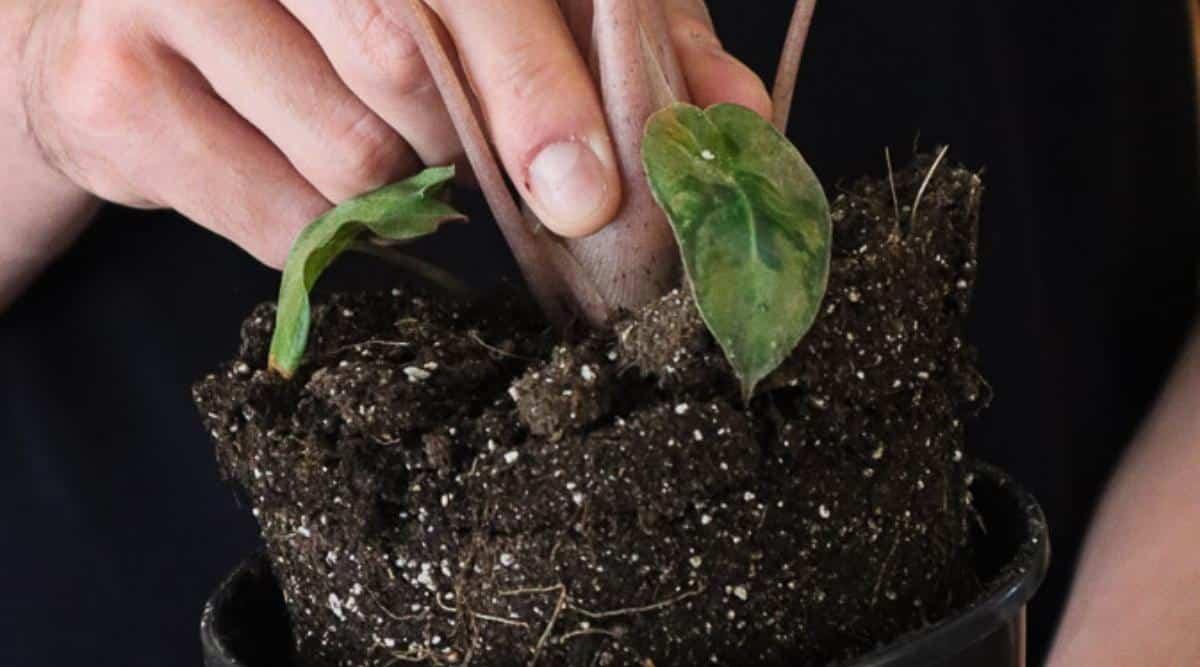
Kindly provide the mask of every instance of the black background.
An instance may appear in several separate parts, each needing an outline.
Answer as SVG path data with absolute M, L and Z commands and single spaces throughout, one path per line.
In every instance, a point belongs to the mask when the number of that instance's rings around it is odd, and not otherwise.
M 828 186 L 883 169 L 884 145 L 902 162 L 919 134 L 922 147 L 949 142 L 953 159 L 988 169 L 981 270 L 971 331 L 997 399 L 970 431 L 974 452 L 1015 472 L 1043 500 L 1056 549 L 1054 569 L 1031 614 L 1031 639 L 1036 657 L 1051 633 L 1082 532 L 1104 479 L 1160 385 L 1196 311 L 1198 235 L 1195 117 L 1186 12 L 1182 0 L 1015 2 L 929 0 L 922 2 L 822 2 L 804 63 L 791 134 Z M 255 303 L 273 298 L 278 278 L 227 243 L 169 214 L 111 209 L 0 323 L 0 664 L 17 666 L 198 664 L 197 621 L 204 598 L 222 573 L 257 544 L 253 523 L 217 476 L 209 442 L 191 406 L 188 385 L 234 351 L 239 320 Z M 711 2 L 727 47 L 769 76 L 789 12 L 788 2 Z M 457 227 L 419 246 L 423 254 L 484 285 L 512 271 L 498 235 L 481 212 L 471 225 Z M 367 259 L 337 269 L 329 285 L 388 281 L 392 270 Z

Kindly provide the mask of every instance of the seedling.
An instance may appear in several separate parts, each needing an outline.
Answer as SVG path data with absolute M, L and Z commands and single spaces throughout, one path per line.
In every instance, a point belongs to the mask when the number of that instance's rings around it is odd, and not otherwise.
M 681 266 L 701 314 L 738 376 L 747 401 L 757 385 L 789 355 L 814 321 L 827 285 L 831 248 L 829 208 L 822 186 L 797 149 L 784 136 L 798 66 L 816 0 L 798 1 L 782 55 L 773 95 L 775 127 L 746 108 L 725 104 L 703 110 L 688 103 L 687 88 L 666 33 L 666 20 L 657 0 L 560 0 L 560 5 L 582 51 L 591 55 L 619 161 L 625 198 L 614 222 L 592 237 L 567 242 L 548 233 L 529 211 L 518 208 L 489 143 L 455 61 L 442 45 L 432 18 L 422 0 L 403 0 L 400 5 L 449 111 L 480 186 L 533 295 L 549 319 L 561 325 L 580 320 L 599 326 L 609 321 L 617 310 L 637 307 L 675 287 Z M 308 333 L 308 293 L 323 269 L 363 231 L 401 241 L 434 232 L 442 222 L 462 217 L 437 197 L 453 171 L 439 167 L 345 203 L 313 223 L 298 239 L 284 272 L 270 366 L 287 378 L 299 367 Z
M 465 219 L 463 215 L 438 198 L 454 175 L 453 166 L 428 169 L 411 178 L 382 188 L 345 202 L 318 218 L 301 232 L 293 246 L 283 272 L 277 309 L 276 325 L 269 354 L 269 367 L 289 379 L 299 366 L 307 341 L 310 323 L 309 292 L 323 271 L 361 235 L 368 232 L 392 241 L 409 240 L 435 232 L 444 222 Z

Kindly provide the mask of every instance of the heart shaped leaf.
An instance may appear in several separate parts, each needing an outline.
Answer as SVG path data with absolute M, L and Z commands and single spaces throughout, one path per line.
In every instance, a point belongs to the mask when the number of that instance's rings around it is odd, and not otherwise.
M 386 186 L 343 203 L 320 217 L 303 230 L 294 243 L 284 269 L 279 294 L 275 329 L 270 350 L 269 367 L 289 379 L 299 366 L 307 343 L 310 324 L 309 292 L 323 271 L 361 234 L 368 231 L 383 238 L 400 241 L 421 237 L 437 230 L 443 222 L 466 218 L 439 197 L 454 176 L 454 166 L 427 169 L 406 180 Z
M 681 250 L 687 276 L 701 315 L 740 379 L 747 401 L 758 383 L 783 362 L 815 321 L 827 285 L 831 252 L 831 223 L 828 201 L 820 183 L 797 149 L 767 121 L 745 107 L 723 103 L 705 110 L 686 104 L 673 104 L 649 118 L 643 145 L 643 160 L 653 195 L 667 215 Z

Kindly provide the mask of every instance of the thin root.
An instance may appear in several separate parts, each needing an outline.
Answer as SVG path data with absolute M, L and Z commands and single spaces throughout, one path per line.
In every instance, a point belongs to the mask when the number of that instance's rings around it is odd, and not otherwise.
M 524 628 L 528 629 L 529 625 L 522 621 L 505 618 L 472 610 L 467 608 L 466 613 L 475 619 Z M 449 606 L 442 601 L 440 595 L 433 595 L 439 607 L 445 612 L 457 615 L 460 612 L 458 608 Z
M 399 622 L 404 622 L 418 620 L 424 618 L 428 615 L 425 611 L 419 614 L 405 615 L 399 615 L 395 613 L 374 597 L 373 601 L 380 610 L 381 611 L 390 618 Z
M 919 206 L 926 190 L 933 176 L 948 152 L 950 146 L 946 145 L 941 149 L 918 191 L 913 207 L 910 223 L 910 229 L 915 227 Z
M 573 605 L 569 608 L 575 612 L 593 619 L 607 618 L 644 613 L 661 609 L 673 605 L 700 594 L 704 591 L 706 587 L 702 586 L 694 590 L 689 591 L 672 598 L 648 605 L 597 612 L 591 611 Z
M 898 240 L 900 236 L 901 215 L 898 200 L 897 190 L 895 182 L 893 164 L 890 153 L 890 147 L 885 147 L 885 159 L 888 171 L 888 175 L 894 207 L 895 216 L 894 223 L 891 235 L 893 241 Z
M 525 588 L 501 591 L 496 594 L 502 597 L 509 597 L 525 595 L 545 594 L 547 593 L 564 591 L 566 587 L 562 583 L 551 586 Z
M 403 341 L 392 341 L 377 339 L 370 339 L 372 340 L 363 341 L 338 348 L 334 351 L 335 354 L 355 350 L 362 347 L 369 346 L 378 346 L 398 348 L 411 347 L 410 343 Z
M 477 331 L 472 330 L 468 336 L 476 343 L 488 350 L 498 355 L 524 361 L 535 361 L 534 359 L 515 354 L 498 348 L 483 341 Z
M 881 566 L 880 571 L 873 589 L 871 604 L 872 609 L 877 601 L 879 592 L 886 573 L 900 541 L 901 534 L 898 530 L 891 547 Z
M 565 586 L 560 591 L 554 610 L 535 647 L 531 658 L 529 662 L 530 667 L 535 665 L 554 627 L 561 615 L 566 604 L 567 596 Z
M 576 637 L 590 635 L 602 635 L 617 639 L 621 638 L 620 634 L 606 629 L 598 628 L 587 628 L 572 631 L 565 633 L 554 640 L 556 644 L 562 644 Z

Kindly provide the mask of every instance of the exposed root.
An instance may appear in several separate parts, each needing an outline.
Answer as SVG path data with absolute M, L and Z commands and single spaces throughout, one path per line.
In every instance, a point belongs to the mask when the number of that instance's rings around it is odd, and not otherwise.
M 893 163 L 891 158 L 890 147 L 885 147 L 885 159 L 888 172 L 888 176 L 894 208 L 895 215 L 893 228 L 891 234 L 891 242 L 899 241 L 900 233 L 901 216 L 896 185 L 895 183 Z
M 603 619 L 647 613 L 663 609 L 700 594 L 707 589 L 703 585 L 670 598 L 647 605 L 600 611 L 589 610 L 572 603 L 569 592 L 565 584 L 561 583 L 549 586 L 531 587 L 501 591 L 496 594 L 502 597 L 534 595 L 558 594 L 555 606 L 532 651 L 531 658 L 527 664 L 532 667 L 536 664 L 548 644 L 560 645 L 576 637 L 591 635 L 602 635 L 617 639 L 623 636 L 620 632 L 602 628 L 585 627 L 566 632 L 556 637 L 552 632 L 565 613 L 570 612 L 592 619 Z M 515 625 L 519 623 L 490 616 L 491 619 Z M 489 618 L 475 612 L 474 616 L 485 620 Z M 528 624 L 520 623 L 521 626 L 528 628 Z M 442 606 L 448 610 L 452 608 Z
M 529 629 L 529 625 L 522 621 L 510 619 L 475 611 L 469 608 L 464 608 L 465 613 L 474 619 Z M 439 595 L 434 595 L 437 605 L 445 612 L 456 615 L 460 613 L 460 609 L 446 604 Z
M 384 667 L 389 667 L 402 663 L 417 663 L 424 662 L 432 656 L 430 652 L 422 648 L 417 650 L 404 653 L 394 653 L 390 654 L 391 660 Z
M 668 599 L 648 605 L 596 612 L 584 609 L 574 605 L 570 605 L 570 610 L 593 619 L 599 619 L 638 614 L 654 611 L 668 607 L 703 593 L 706 589 L 703 585 L 698 588 Z
M 482 339 L 477 331 L 471 330 L 469 334 L 470 339 L 486 349 L 498 355 L 523 361 L 532 362 L 537 360 L 531 358 L 515 354 L 498 348 L 487 343 Z
M 397 348 L 410 347 L 412 344 L 404 341 L 390 341 L 378 339 L 370 339 L 338 348 L 333 351 L 334 354 L 350 351 L 369 346 L 380 346 Z
M 429 615 L 426 611 L 418 614 L 403 615 L 399 615 L 395 613 L 382 603 L 376 598 L 372 598 L 372 600 L 381 612 L 390 618 L 398 622 L 405 622 L 423 619 Z
M 565 586 L 561 590 L 551 617 L 543 631 L 534 649 L 533 654 L 528 664 L 532 667 L 535 665 L 554 627 L 561 615 L 566 603 L 567 595 Z
M 617 632 L 601 628 L 581 628 L 576 630 L 565 633 L 554 639 L 554 643 L 562 644 L 576 637 L 591 635 L 603 635 L 615 639 L 621 639 L 624 634 Z
M 565 585 L 560 583 L 552 586 L 525 588 L 501 591 L 496 594 L 502 597 L 509 597 L 526 595 L 547 594 L 545 593 L 557 592 L 565 590 Z
M 914 202 L 910 222 L 910 229 L 914 228 L 916 223 L 919 206 L 926 190 L 931 181 L 934 174 L 942 162 L 951 146 L 947 145 L 942 147 L 919 189 Z
M 889 551 L 882 564 L 874 586 L 870 605 L 873 609 L 877 602 L 880 589 L 890 565 L 890 563 L 897 549 L 901 537 L 901 533 L 898 529 L 895 538 Z

